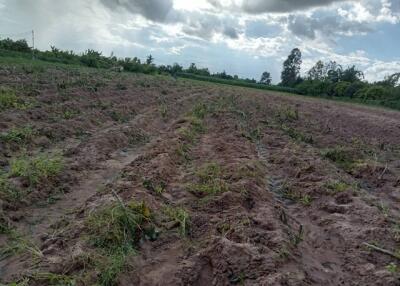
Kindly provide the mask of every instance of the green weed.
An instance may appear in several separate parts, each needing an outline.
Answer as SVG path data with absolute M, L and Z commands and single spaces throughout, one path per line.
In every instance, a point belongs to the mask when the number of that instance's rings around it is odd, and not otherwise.
M 157 194 L 157 195 L 161 195 L 165 190 L 166 186 L 166 183 L 162 181 L 159 183 L 153 182 L 152 180 L 148 179 L 144 179 L 143 181 L 143 185 L 146 189 L 151 191 Z
M 126 249 L 135 248 L 138 242 L 144 234 L 144 228 L 151 220 L 150 216 L 151 216 L 150 210 L 145 203 L 137 203 L 133 201 L 125 206 L 118 203 L 115 203 L 100 210 L 90 215 L 87 220 L 86 223 L 87 228 L 94 246 L 112 251 L 121 248 Z
M 21 109 L 25 107 L 24 101 L 17 97 L 17 96 L 13 90 L 0 88 L 0 111 L 2 111 L 13 108 L 17 108 Z
M 222 170 L 220 166 L 214 163 L 210 163 L 212 164 L 207 164 L 202 167 L 196 174 L 197 180 L 198 178 L 198 183 L 189 185 L 189 191 L 196 194 L 203 196 L 216 195 L 225 192 L 229 190 L 228 185 L 224 180 Z
M 331 180 L 327 182 L 326 182 L 324 186 L 328 189 L 329 193 L 334 194 L 335 194 L 346 191 L 347 190 L 350 188 L 350 185 L 349 185 L 344 182 L 336 180 Z
M 386 267 L 386 268 L 390 273 L 395 274 L 399 272 L 398 265 L 392 262 L 393 263 L 388 264 Z
M 188 235 L 190 227 L 190 217 L 186 210 L 182 208 L 176 207 L 166 207 L 164 210 L 165 214 L 169 217 L 170 220 L 175 222 L 179 224 L 180 236 L 184 236 Z
M 126 259 L 128 255 L 134 253 L 133 249 L 118 249 L 109 255 L 98 257 L 98 259 L 96 267 L 100 274 L 99 273 L 98 281 L 99 285 L 104 286 L 113 286 L 118 285 L 116 280 L 119 274 L 125 270 L 127 266 L 126 265 Z
M 38 184 L 51 179 L 59 175 L 64 167 L 62 157 L 59 155 L 54 155 L 52 156 L 44 154 L 41 154 L 31 158 L 25 156 L 12 160 L 10 166 L 10 176 L 19 177 L 26 179 L 29 182 L 30 186 L 35 186 Z
M 5 133 L 0 134 L 0 139 L 5 142 L 10 143 L 25 144 L 29 143 L 36 134 L 36 131 L 30 126 L 24 126 L 26 127 L 14 128 Z
M 78 110 L 65 110 L 63 113 L 62 117 L 67 120 L 71 119 L 79 115 L 80 113 L 80 111 Z
M 7 234 L 7 241 L 0 251 L 0 261 L 8 257 L 18 254 L 27 252 L 31 254 L 35 259 L 42 257 L 43 255 L 39 248 L 33 243 L 22 236 L 13 229 L 12 229 L 10 225 L 2 226 L 3 230 L 3 234 Z
M 23 197 L 24 192 L 23 192 L 12 184 L 9 180 L 8 175 L 9 174 L 0 174 L 0 198 L 4 200 L 4 201 L 11 202 L 11 203 L 20 201 Z
M 297 121 L 299 119 L 299 115 L 298 110 L 288 106 L 289 107 L 279 109 L 276 111 L 275 116 L 278 122 L 281 123 Z
M 281 127 L 282 130 L 290 137 L 295 140 L 311 144 L 314 142 L 312 135 L 309 135 L 305 134 L 302 132 L 291 127 L 289 127 L 283 124 Z
M 351 152 L 350 150 L 345 149 L 342 147 L 334 147 L 336 148 L 327 149 L 323 151 L 322 152 L 322 156 L 325 158 L 330 160 L 335 163 L 340 167 L 347 171 L 351 171 L 355 163 L 354 156 Z

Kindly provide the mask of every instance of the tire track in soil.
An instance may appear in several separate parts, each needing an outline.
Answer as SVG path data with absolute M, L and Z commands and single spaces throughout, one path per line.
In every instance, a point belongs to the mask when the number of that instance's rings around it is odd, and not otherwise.
M 306 278 L 310 277 L 309 285 L 340 285 L 347 279 L 347 275 L 341 270 L 341 265 L 344 265 L 343 257 L 333 250 L 338 248 L 337 244 L 324 234 L 324 229 L 314 223 L 304 215 L 298 205 L 292 201 L 283 197 L 280 191 L 284 183 L 285 178 L 285 174 L 279 174 L 279 170 L 275 168 L 269 162 L 270 154 L 280 147 L 267 146 L 261 142 L 257 142 L 256 147 L 259 159 L 267 166 L 267 185 L 279 207 L 281 221 L 288 227 L 289 237 L 294 235 L 301 239 L 297 247 L 293 269 L 301 265 L 302 270 L 306 273 Z M 322 239 L 324 243 L 320 243 Z

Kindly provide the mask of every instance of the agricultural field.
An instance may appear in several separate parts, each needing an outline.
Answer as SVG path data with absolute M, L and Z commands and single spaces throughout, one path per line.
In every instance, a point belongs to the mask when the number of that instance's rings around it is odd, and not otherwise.
M 22 61 L 0 63 L 0 284 L 9 285 L 348 285 L 400 285 L 400 112 L 390 110 L 261 90 L 229 86 L 159 75 L 155 76 L 45 63 L 28 64 Z

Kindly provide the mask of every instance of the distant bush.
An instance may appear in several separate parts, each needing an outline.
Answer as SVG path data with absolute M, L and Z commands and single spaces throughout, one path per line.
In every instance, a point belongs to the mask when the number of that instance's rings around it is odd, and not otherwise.
M 372 86 L 366 87 L 358 91 L 355 95 L 356 97 L 361 98 L 365 100 L 378 100 L 387 99 L 390 97 L 391 93 L 389 89 L 382 86 L 376 85 Z
M 0 41 L 0 49 L 11 50 L 9 51 L 26 52 L 31 52 L 31 49 L 26 41 L 27 40 L 20 40 L 14 41 L 8 38 L 7 39 L 1 40 Z

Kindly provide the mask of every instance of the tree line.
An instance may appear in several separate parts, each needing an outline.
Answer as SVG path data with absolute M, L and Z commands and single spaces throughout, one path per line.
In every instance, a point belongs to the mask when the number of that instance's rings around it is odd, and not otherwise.
M 69 51 L 61 50 L 53 46 L 47 51 L 32 50 L 25 40 L 2 39 L 0 43 L 0 56 L 23 56 L 27 58 L 31 57 L 32 51 L 36 59 L 52 62 L 81 65 L 96 68 L 106 68 L 150 74 L 166 74 L 216 82 L 266 89 L 292 92 L 306 95 L 342 98 L 374 103 L 400 109 L 400 89 L 399 84 L 400 72 L 386 77 L 383 81 L 368 83 L 364 78 L 364 74 L 354 66 L 345 67 L 334 61 L 323 62 L 319 61 L 301 77 L 302 53 L 298 48 L 293 49 L 284 62 L 281 74 L 281 82 L 277 85 L 272 85 L 271 73 L 267 71 L 263 72 L 259 81 L 247 78 L 241 78 L 236 75 L 230 75 L 225 72 L 211 73 L 208 68 L 198 68 L 194 62 L 187 69 L 177 63 L 170 65 L 154 65 L 154 57 L 150 55 L 143 61 L 136 57 L 118 58 L 112 54 L 108 57 L 97 51 L 90 49 L 80 54 Z
M 299 49 L 295 48 L 291 52 L 286 60 L 284 61 L 283 66 L 280 85 L 294 88 L 303 94 L 315 96 L 324 96 L 345 98 L 366 101 L 373 101 L 388 106 L 400 108 L 400 71 L 391 75 L 386 76 L 383 80 L 371 83 L 365 80 L 363 72 L 357 69 L 355 65 L 345 67 L 334 61 L 323 62 L 319 61 L 302 77 L 300 73 L 302 62 L 302 55 Z M 261 80 L 265 77 L 263 73 Z

